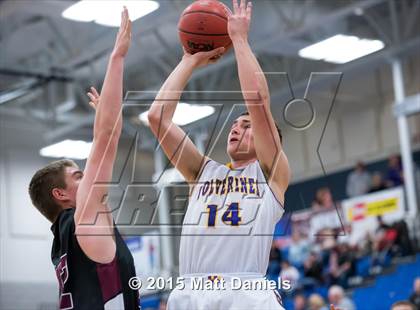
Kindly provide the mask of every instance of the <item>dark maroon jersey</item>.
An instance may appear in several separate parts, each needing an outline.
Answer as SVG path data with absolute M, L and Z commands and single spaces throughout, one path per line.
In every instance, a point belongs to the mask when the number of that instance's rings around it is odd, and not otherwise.
M 128 283 L 130 278 L 136 276 L 133 258 L 127 246 L 116 228 L 115 227 L 116 256 L 112 262 L 105 264 L 101 264 L 93 261 L 86 256 L 78 244 L 75 234 L 75 228 L 74 215 L 75 209 L 64 209 L 51 227 L 54 237 L 51 256 L 54 264 L 59 285 L 59 309 L 87 309 L 91 310 L 102 309 L 106 310 L 109 309 L 124 310 L 139 309 L 139 300 L 138 291 L 129 288 Z

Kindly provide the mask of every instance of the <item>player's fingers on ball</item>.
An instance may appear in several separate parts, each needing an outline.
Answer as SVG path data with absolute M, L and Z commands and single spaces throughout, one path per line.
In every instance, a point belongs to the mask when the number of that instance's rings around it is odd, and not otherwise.
M 236 14 L 238 13 L 239 9 L 237 0 L 233 0 L 233 13 Z
M 224 52 L 224 48 L 222 47 L 211 51 L 212 52 L 209 52 L 208 56 L 211 58 L 217 57 L 218 56 Z
M 246 10 L 246 15 L 249 20 L 251 18 L 252 10 L 252 2 L 248 2 Z
M 241 15 L 244 15 L 245 14 L 246 4 L 246 0 L 241 0 L 240 7 L 240 11 Z
M 225 52 L 225 48 L 224 47 L 220 47 L 214 50 L 214 51 L 216 55 L 221 55 Z
M 214 62 L 218 60 L 221 56 L 222 55 L 216 55 L 211 58 L 210 59 L 211 62 Z

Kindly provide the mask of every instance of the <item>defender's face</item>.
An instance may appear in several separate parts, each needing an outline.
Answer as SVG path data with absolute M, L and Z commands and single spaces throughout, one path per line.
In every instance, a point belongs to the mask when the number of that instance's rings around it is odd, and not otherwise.
M 75 202 L 77 190 L 80 182 L 83 176 L 83 172 L 81 171 L 79 167 L 75 166 L 73 167 L 66 167 L 65 172 L 65 180 L 67 187 L 66 189 L 69 194 L 74 200 Z
M 249 159 L 256 158 L 256 153 L 253 138 L 250 116 L 245 115 L 241 116 L 234 121 L 229 134 L 227 144 L 227 152 L 232 160 L 245 160 Z
M 70 204 L 75 206 L 76 202 L 76 196 L 79 184 L 83 176 L 83 173 L 78 166 L 72 166 L 70 167 L 65 167 L 64 172 L 64 177 L 66 188 L 62 189 L 55 189 L 52 191 L 58 190 L 58 193 L 54 193 L 55 198 L 61 202 L 64 203 Z

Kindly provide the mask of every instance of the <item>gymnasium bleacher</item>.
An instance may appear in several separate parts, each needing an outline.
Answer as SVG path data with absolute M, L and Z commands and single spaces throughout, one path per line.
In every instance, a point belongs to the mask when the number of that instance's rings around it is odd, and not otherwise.
M 366 282 L 358 287 L 347 290 L 347 294 L 354 301 L 355 305 L 358 310 L 381 310 L 389 309 L 394 302 L 401 300 L 408 300 L 411 293 L 412 285 L 416 277 L 420 277 L 420 253 L 415 256 L 407 257 L 402 260 L 398 259 L 390 263 L 385 272 L 374 277 L 369 276 L 370 257 L 366 257 L 358 261 L 358 275 L 368 279 Z M 328 289 L 326 285 L 313 287 L 313 288 L 304 292 L 305 296 L 315 293 L 320 295 L 326 300 L 328 300 Z M 286 310 L 293 310 L 294 306 L 293 299 L 287 296 L 283 301 Z

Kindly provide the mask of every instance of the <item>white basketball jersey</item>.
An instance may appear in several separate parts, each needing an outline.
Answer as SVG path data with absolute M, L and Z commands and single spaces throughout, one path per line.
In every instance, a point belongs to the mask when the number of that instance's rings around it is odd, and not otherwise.
M 212 274 L 225 273 L 237 273 L 250 272 L 265 275 L 267 269 L 275 225 L 280 219 L 284 212 L 283 207 L 277 200 L 267 183 L 258 161 L 252 163 L 242 169 L 231 169 L 210 159 L 205 165 L 190 198 L 189 205 L 184 218 L 180 247 L 179 261 L 180 275 L 208 273 Z

